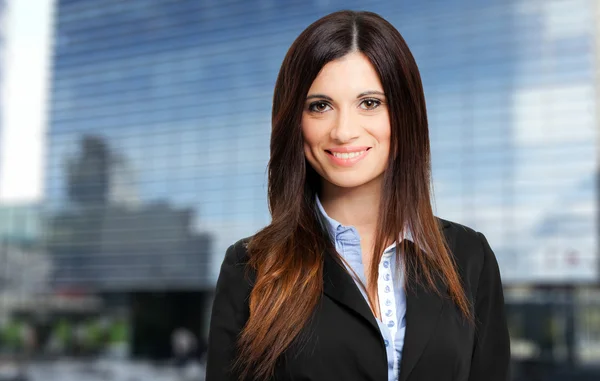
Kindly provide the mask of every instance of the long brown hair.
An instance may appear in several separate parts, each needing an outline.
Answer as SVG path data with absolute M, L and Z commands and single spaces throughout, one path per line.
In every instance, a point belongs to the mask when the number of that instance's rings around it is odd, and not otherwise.
M 323 256 L 327 252 L 335 253 L 335 248 L 319 220 L 314 198 L 320 187 L 320 178 L 304 157 L 301 118 L 306 95 L 312 83 L 324 65 L 353 51 L 359 51 L 366 55 L 378 73 L 388 101 L 391 127 L 391 152 L 384 176 L 373 262 L 377 264 L 390 237 L 398 237 L 405 227 L 409 228 L 416 246 L 423 249 L 403 259 L 408 288 L 419 282 L 439 294 L 444 291 L 436 288 L 436 278 L 441 279 L 448 289 L 449 296 L 467 319 L 472 319 L 472 313 L 438 220 L 434 217 L 430 197 L 430 145 L 425 100 L 418 67 L 405 41 L 392 25 L 374 12 L 339 11 L 319 19 L 302 32 L 289 49 L 284 59 L 275 85 L 272 113 L 272 127 L 268 173 L 268 198 L 272 222 L 254 236 L 248 244 L 249 266 L 255 273 L 255 282 L 250 297 L 250 316 L 239 338 L 237 364 L 243 378 L 265 379 L 272 375 L 277 360 L 299 335 L 308 322 L 323 292 Z M 371 295 L 376 292 L 378 265 L 370 265 L 368 290 Z

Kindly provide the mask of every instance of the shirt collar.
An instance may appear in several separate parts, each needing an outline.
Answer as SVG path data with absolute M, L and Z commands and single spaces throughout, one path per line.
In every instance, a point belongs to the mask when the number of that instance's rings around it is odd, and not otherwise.
M 318 194 L 316 194 L 316 203 L 321 215 L 323 218 L 330 236 L 333 242 L 335 242 L 337 233 L 340 227 L 343 228 L 347 228 L 339 222 L 328 215 L 324 209 L 320 200 Z M 406 227 L 403 238 L 402 236 L 399 241 L 403 239 L 407 239 L 412 242 L 414 242 L 412 235 L 409 229 Z M 395 248 L 398 240 L 388 247 L 383 251 L 387 251 L 393 248 Z
M 343 225 L 334 219 L 328 216 L 323 206 L 317 193 L 316 198 L 316 203 L 322 217 L 325 223 L 330 236 L 332 240 L 335 240 L 337 229 L 343 226 Z

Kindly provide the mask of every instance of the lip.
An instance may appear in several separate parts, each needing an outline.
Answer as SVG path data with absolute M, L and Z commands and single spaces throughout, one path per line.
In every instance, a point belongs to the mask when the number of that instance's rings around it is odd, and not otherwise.
M 354 165 L 363 159 L 367 156 L 371 147 L 341 147 L 339 148 L 334 148 L 325 150 L 327 156 L 334 165 L 345 167 L 350 167 Z M 364 153 L 358 156 L 352 158 L 344 159 L 333 156 L 333 152 L 340 153 L 344 153 L 359 152 L 361 151 L 365 151 Z
M 329 148 L 325 150 L 327 151 L 339 153 L 347 153 L 364 151 L 369 149 L 372 147 L 364 146 L 351 146 L 347 147 L 341 147 Z

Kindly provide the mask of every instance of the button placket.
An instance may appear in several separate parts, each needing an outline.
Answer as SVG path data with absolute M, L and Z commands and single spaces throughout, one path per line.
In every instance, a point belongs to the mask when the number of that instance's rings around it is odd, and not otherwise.
M 393 250 L 390 252 L 385 252 L 379 265 L 379 272 L 378 287 L 380 311 L 382 321 L 389 331 L 392 339 L 391 342 L 385 339 L 386 350 L 390 348 L 390 346 L 395 359 L 396 358 L 396 354 L 394 342 L 398 327 L 395 296 L 392 273 L 392 258 Z M 397 373 L 397 368 L 396 361 L 394 361 L 394 373 Z

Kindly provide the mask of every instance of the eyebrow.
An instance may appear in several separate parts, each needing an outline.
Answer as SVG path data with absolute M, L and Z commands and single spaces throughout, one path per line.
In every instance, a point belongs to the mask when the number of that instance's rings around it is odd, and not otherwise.
M 357 99 L 363 97 L 367 95 L 378 95 L 385 96 L 384 92 L 373 90 L 369 91 L 366 91 L 361 93 L 357 95 Z M 312 95 L 308 95 L 306 99 L 308 100 L 316 98 L 323 99 L 330 101 L 334 100 L 330 97 L 326 95 L 322 94 L 310 94 Z

